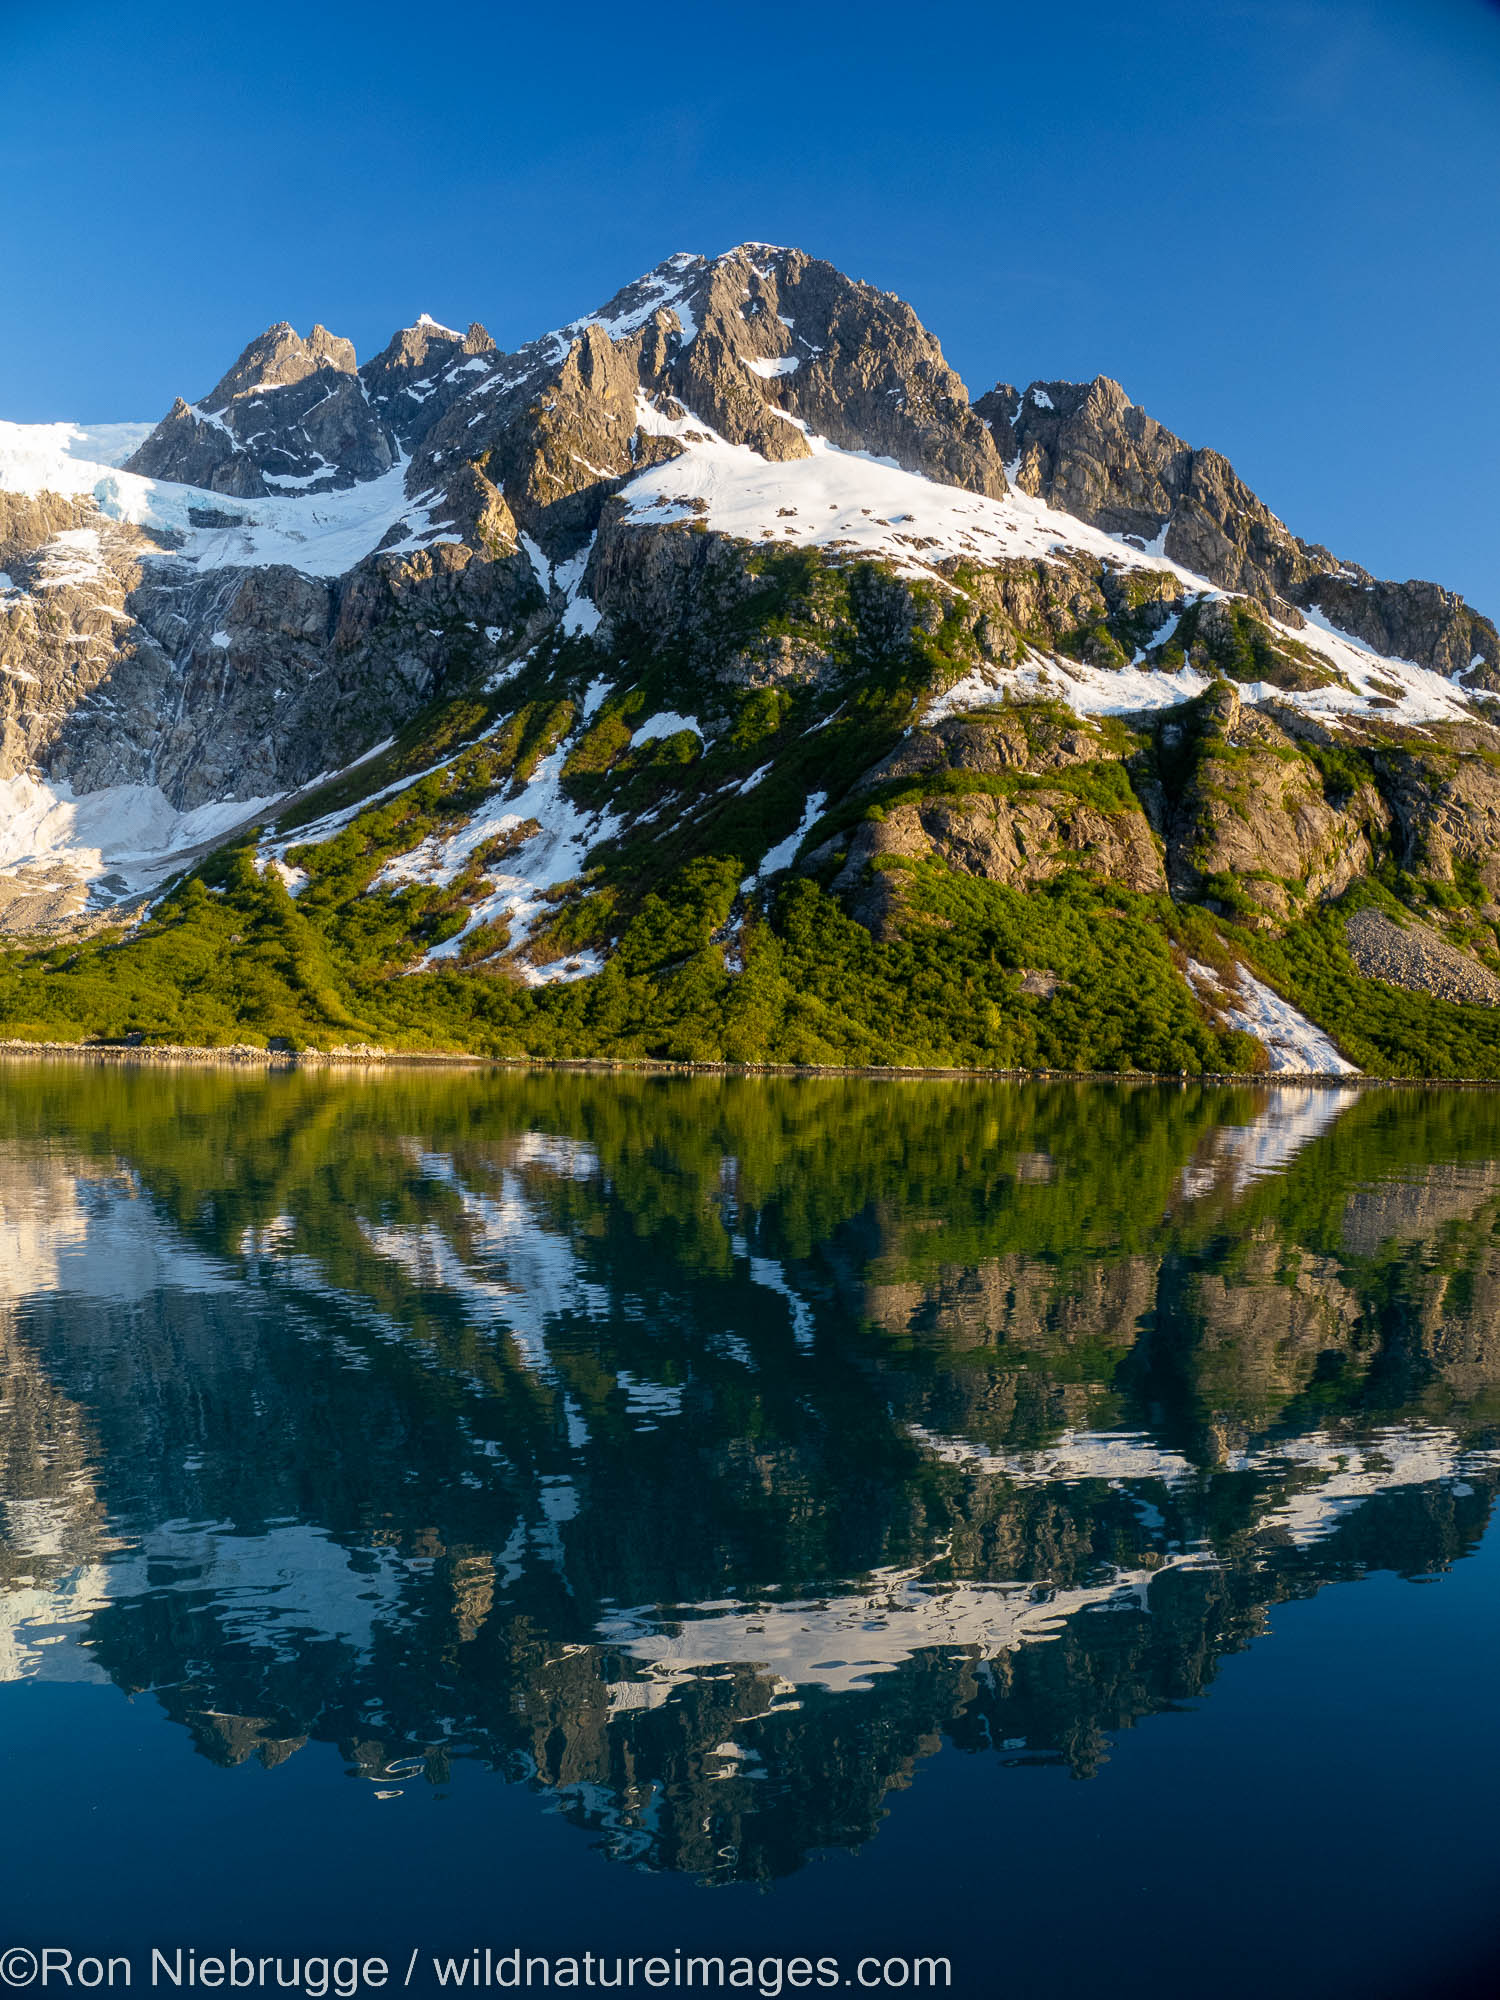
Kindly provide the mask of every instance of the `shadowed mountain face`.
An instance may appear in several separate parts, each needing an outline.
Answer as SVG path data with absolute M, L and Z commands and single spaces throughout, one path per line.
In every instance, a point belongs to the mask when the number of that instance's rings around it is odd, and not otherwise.
M 622 1861 L 715 1882 L 787 1877 L 818 1849 L 861 1846 L 943 1746 L 1011 1765 L 1100 1772 L 1123 1731 L 1213 1693 L 1223 1660 L 1262 1642 L 1274 1607 L 1380 1571 L 1436 1579 L 1477 1547 L 1500 1476 L 1500 1187 L 1487 1097 L 1335 1091 L 958 1087 L 482 1076 L 328 1079 L 9 1069 L 0 1099 L 0 1599 L 5 1679 L 109 1682 L 149 1697 L 212 1763 L 282 1765 L 321 1741 L 375 1788 L 444 1787 L 466 1762 L 530 1787 Z
M 126 470 L 243 498 L 264 497 L 280 490 L 313 495 L 384 474 L 398 458 L 394 439 L 372 410 L 356 371 L 354 346 L 317 325 L 305 340 L 284 322 L 257 338 L 199 406 L 178 399 L 171 412 L 126 463 Z

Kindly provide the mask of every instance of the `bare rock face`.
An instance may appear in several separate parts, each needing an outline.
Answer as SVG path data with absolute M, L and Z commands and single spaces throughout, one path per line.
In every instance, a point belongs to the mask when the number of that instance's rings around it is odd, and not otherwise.
M 975 403 L 1021 488 L 1112 533 L 1160 546 L 1170 558 L 1227 589 L 1246 592 L 1296 624 L 1303 609 L 1318 609 L 1335 625 L 1387 655 L 1428 665 L 1475 688 L 1500 691 L 1500 634 L 1459 597 L 1431 583 L 1382 581 L 1293 535 L 1216 452 L 1192 448 L 1129 401 L 1120 385 L 1102 376 L 1089 383 L 1034 383 L 1022 394 L 1004 383 Z
M 585 323 L 575 337 L 552 336 L 509 357 L 455 399 L 425 434 L 407 482 L 412 491 L 438 486 L 449 493 L 473 466 L 502 491 L 521 533 L 531 538 L 548 562 L 564 562 L 584 547 L 597 529 L 606 501 L 637 468 L 681 446 L 643 436 L 637 407 L 642 339 L 664 342 L 673 330 L 653 321 L 643 337 L 616 344 L 598 323 Z
M 956 871 L 1020 888 L 1032 887 L 1071 869 L 1148 893 L 1166 889 L 1161 856 L 1143 812 L 1106 812 L 1068 792 L 1038 789 L 1007 795 L 927 798 L 894 806 L 881 819 L 861 823 L 848 843 L 846 860 L 832 887 L 850 898 L 850 911 L 880 939 L 899 929 L 901 873 L 878 866 L 883 859 L 940 859 Z
M 1389 795 L 1398 826 L 1401 864 L 1413 873 L 1452 883 L 1461 868 L 1472 869 L 1494 900 L 1500 901 L 1500 766 L 1493 750 L 1434 752 L 1413 745 L 1384 758 Z
M 207 407 L 217 408 L 240 397 L 275 388 L 291 386 L 330 371 L 348 375 L 356 372 L 356 356 L 352 343 L 318 324 L 304 340 L 287 322 L 272 326 L 250 343 L 205 399 Z
M 1373 864 L 1376 844 L 1389 828 L 1390 815 L 1376 787 L 1366 783 L 1335 804 L 1329 797 L 1318 770 L 1274 720 L 1260 712 L 1242 708 L 1236 691 L 1224 685 L 1205 706 L 1205 733 L 1199 761 L 1167 825 L 1168 871 L 1175 894 L 1194 896 L 1212 892 L 1216 881 L 1227 882 L 1278 922 L 1291 916 L 1300 900 L 1334 897 Z
M 1106 755 L 1105 745 L 1095 729 L 1044 707 L 1019 704 L 990 712 L 980 719 L 947 718 L 928 728 L 910 731 L 890 754 L 863 775 L 855 789 L 863 790 L 920 774 L 948 770 L 995 774 L 1011 771 L 1038 774 L 1092 762 Z
M 991 438 L 935 340 L 903 301 L 846 277 L 831 265 L 796 252 L 746 245 L 707 267 L 699 335 L 680 352 L 672 386 L 682 401 L 733 441 L 748 443 L 774 459 L 806 455 L 798 423 L 843 449 L 871 451 L 923 476 L 1000 497 L 1006 490 L 1003 466 Z
M 530 564 L 517 550 L 514 524 L 499 492 L 473 474 L 466 539 L 407 554 L 373 556 L 339 581 L 314 578 L 284 565 L 191 572 L 137 528 L 101 517 L 92 500 L 0 495 L 0 539 L 11 584 L 0 596 L 0 777 L 30 770 L 84 792 L 119 784 L 156 784 L 177 807 L 284 792 L 353 757 L 396 728 L 446 684 L 474 676 L 492 654 L 487 632 L 502 638 L 520 632 L 541 603 Z
M 731 443 L 741 443 L 778 463 L 811 455 L 801 428 L 787 419 L 789 382 L 803 364 L 792 344 L 792 330 L 777 312 L 777 275 L 774 267 L 757 265 L 752 252 L 743 248 L 703 269 L 691 314 L 695 335 L 679 337 L 658 359 L 659 385 Z
M 502 490 L 516 518 L 549 555 L 560 555 L 585 543 L 597 526 L 603 497 L 635 469 L 636 401 L 639 378 L 634 354 L 615 346 L 601 328 L 592 324 L 571 344 L 559 365 L 519 405 L 513 398 L 493 442 L 478 461 Z
M 372 405 L 356 369 L 353 345 L 317 325 L 305 340 L 284 322 L 257 337 L 200 405 L 178 399 L 169 414 L 126 463 L 125 470 L 243 498 L 326 492 L 380 476 L 397 462 L 396 437 Z
M 490 376 L 503 360 L 490 333 L 475 321 L 463 336 L 423 316 L 414 326 L 400 330 L 382 351 L 358 370 L 371 405 L 407 452 L 413 451 L 432 426 L 462 394 Z
M 1500 692 L 1500 646 L 1493 623 L 1472 610 L 1461 596 L 1431 582 L 1415 580 L 1400 583 L 1378 581 L 1350 565 L 1340 565 L 1330 571 L 1317 573 L 1303 584 L 1297 601 L 1322 612 L 1331 623 L 1387 657 L 1417 661 L 1476 689 Z
M 464 540 L 491 561 L 516 553 L 519 541 L 519 530 L 514 516 L 500 488 L 476 466 L 467 466 L 450 482 L 447 493 L 448 515 L 446 524 L 459 530 Z
M 611 500 L 603 510 L 589 568 L 592 598 L 613 628 L 647 634 L 671 630 L 697 666 L 728 687 L 818 681 L 833 669 L 829 652 L 814 639 L 759 639 L 747 651 L 734 636 L 736 613 L 767 586 L 748 563 L 745 546 L 716 531 L 699 532 L 685 524 L 644 530 L 627 523 L 622 503 Z M 888 591 L 894 645 L 909 634 L 910 601 L 904 589 L 893 581 Z
M 1087 384 L 1033 384 L 1022 397 L 1002 386 L 975 405 L 989 419 L 1007 459 L 1018 461 L 1015 477 L 1021 488 L 1112 533 L 1151 543 L 1165 530 L 1165 554 L 1213 581 L 1275 603 L 1310 565 L 1302 556 L 1300 544 L 1215 452 L 1195 451 L 1128 400 L 1119 384 L 1102 376 Z
M 137 719 L 121 701 L 121 688 L 137 682 L 159 694 L 170 668 L 160 643 L 126 609 L 131 594 L 143 577 L 142 558 L 155 550 L 137 528 L 101 519 L 91 500 L 0 495 L 0 544 L 11 585 L 0 597 L 0 777 L 48 767 L 62 731 L 77 721 L 119 722 L 148 736 L 160 723 L 154 706 Z

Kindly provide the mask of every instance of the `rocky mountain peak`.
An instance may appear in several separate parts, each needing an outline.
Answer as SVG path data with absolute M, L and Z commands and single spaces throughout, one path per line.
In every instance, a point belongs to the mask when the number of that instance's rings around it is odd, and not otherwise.
M 304 339 L 290 324 L 281 321 L 253 340 L 199 405 L 177 399 L 165 419 L 126 462 L 125 470 L 243 498 L 265 497 L 279 492 L 322 493 L 380 475 L 395 463 L 398 443 L 370 406 L 358 372 L 354 345 L 318 323 Z
M 455 331 L 442 326 L 424 313 L 415 323 L 396 332 L 381 353 L 365 364 L 362 372 L 368 377 L 372 371 L 395 366 L 424 365 L 432 356 L 440 362 L 450 358 L 455 350 L 462 345 L 463 337 Z
M 947 363 L 938 342 L 906 303 L 795 249 L 767 253 L 759 246 L 743 246 L 717 262 L 720 283 L 740 286 L 741 298 L 719 319 L 727 333 L 738 316 L 748 334 L 731 334 L 735 347 L 762 349 L 748 361 L 756 373 L 773 384 L 783 409 L 838 447 L 892 458 L 905 470 L 999 498 L 1006 490 L 1003 461 L 961 381 Z
M 404 450 L 411 451 L 464 390 L 474 385 L 477 376 L 489 372 L 485 362 L 499 353 L 491 334 L 478 322 L 471 323 L 465 335 L 444 326 L 425 313 L 412 325 L 397 331 L 385 348 L 359 370 L 370 404 L 379 412 Z
M 357 365 L 354 344 L 317 323 L 305 339 L 287 322 L 275 324 L 252 341 L 201 403 L 203 409 L 220 414 L 231 401 L 262 390 L 296 384 L 328 368 L 343 374 L 355 374 Z
M 1035 381 L 1022 393 L 1002 382 L 975 404 L 1020 489 L 1111 534 L 1148 546 L 1225 589 L 1245 593 L 1295 626 L 1315 612 L 1383 653 L 1463 677 L 1469 687 L 1500 692 L 1500 634 L 1460 598 L 1428 583 L 1383 581 L 1293 534 L 1216 451 L 1192 447 L 1131 401 L 1119 383 L 1102 376 L 1086 383 Z
M 453 479 L 461 465 L 481 460 L 502 485 L 519 525 L 552 561 L 566 560 L 595 530 L 608 495 L 640 467 L 684 448 L 669 435 L 672 425 L 695 418 L 710 433 L 774 462 L 808 457 L 810 435 L 843 450 L 865 452 L 937 481 L 998 497 L 1007 489 L 1000 452 L 935 340 L 906 304 L 798 251 L 748 242 L 713 258 L 680 251 L 618 292 L 605 305 L 481 369 L 466 381 L 451 361 L 397 386 L 392 355 L 364 371 L 374 399 L 418 429 L 403 404 L 414 395 L 442 412 L 437 421 L 422 420 L 420 457 L 413 457 L 413 490 Z
M 615 341 L 642 331 L 656 315 L 672 314 L 679 335 L 672 352 L 642 351 L 644 385 L 671 393 L 733 443 L 745 443 L 775 461 L 807 455 L 806 429 L 843 449 L 871 451 L 925 476 L 998 496 L 1006 490 L 1002 461 L 936 341 L 906 303 L 795 249 L 747 241 L 712 259 L 680 252 L 621 292 L 597 313 L 561 331 L 573 337 L 588 323 L 601 325 Z

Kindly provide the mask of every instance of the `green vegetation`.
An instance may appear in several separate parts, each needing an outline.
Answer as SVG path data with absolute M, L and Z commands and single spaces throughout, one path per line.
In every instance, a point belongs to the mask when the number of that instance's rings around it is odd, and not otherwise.
M 879 944 L 813 882 L 789 881 L 770 913 L 746 921 L 743 973 L 730 974 L 713 936 L 729 920 L 742 864 L 737 857 L 704 857 L 682 868 L 669 897 L 646 894 L 600 976 L 540 990 L 458 969 L 392 975 L 387 969 L 395 942 L 440 935 L 458 919 L 437 891 L 354 898 L 324 915 L 254 868 L 248 849 L 220 861 L 215 886 L 195 877 L 170 896 L 144 931 L 126 940 L 0 960 L 0 1009 L 12 1033 L 69 1039 L 91 1034 L 216 1045 L 277 1037 L 302 1047 L 365 1040 L 406 1048 L 466 1048 L 489 1054 L 828 1064 L 1236 1071 L 1255 1067 L 1254 1044 L 1208 1027 L 1172 964 L 1164 903 L 1068 878 L 1028 895 L 955 875 L 933 863 L 911 872 L 913 921 L 903 938 Z M 1065 982 L 1049 1000 L 1020 992 L 1022 970 L 1048 968 Z
M 1183 613 L 1173 633 L 1154 653 L 1154 662 L 1174 672 L 1190 661 L 1202 670 L 1239 683 L 1263 682 L 1287 690 L 1313 689 L 1338 677 L 1328 662 L 1298 642 L 1273 631 L 1262 615 L 1246 602 L 1213 599 L 1207 604 L 1191 604 Z

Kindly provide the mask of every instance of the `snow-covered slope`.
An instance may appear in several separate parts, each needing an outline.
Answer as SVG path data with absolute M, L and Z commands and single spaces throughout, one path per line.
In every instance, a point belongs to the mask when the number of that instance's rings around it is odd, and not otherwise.
M 0 490 L 33 494 L 46 491 L 67 495 L 90 493 L 108 471 L 121 465 L 155 428 L 150 423 L 121 423 L 85 425 L 69 422 L 23 425 L 0 420 Z
M 65 423 L 29 426 L 0 423 L 0 491 L 33 497 L 48 493 L 92 501 L 102 519 L 140 527 L 162 538 L 162 552 L 200 572 L 229 567 L 289 566 L 315 578 L 340 578 L 375 550 L 399 523 L 406 532 L 393 546 L 411 550 L 435 540 L 427 510 L 406 497 L 404 461 L 382 476 L 337 493 L 242 499 L 119 470 L 152 426 L 123 424 L 87 427 Z
M 121 896 L 134 896 L 155 886 L 179 859 L 200 853 L 267 808 L 269 799 L 231 801 L 186 812 L 175 811 L 157 786 L 118 786 L 74 797 L 66 784 L 51 786 L 25 775 L 0 781 L 0 874 L 40 877 L 57 868 L 83 883 L 105 876 L 117 877 Z
M 683 454 L 638 474 L 622 488 L 631 520 L 643 525 L 696 523 L 750 542 L 820 549 L 839 559 L 877 558 L 902 575 L 961 589 L 941 568 L 1088 555 L 1125 570 L 1156 571 L 1175 579 L 1190 602 L 1230 595 L 1165 557 L 1135 547 L 1014 488 L 1002 500 L 944 485 L 863 453 L 843 451 L 799 425 L 812 455 L 788 462 L 771 462 L 747 446 L 728 444 L 691 415 L 666 423 L 643 403 L 646 429 L 683 441 Z M 1287 701 L 1336 725 L 1341 714 L 1389 715 L 1405 721 L 1462 720 L 1473 711 L 1458 681 L 1411 662 L 1385 658 L 1312 611 L 1301 628 L 1272 619 L 1273 630 L 1324 659 L 1337 677 L 1321 689 L 1290 692 L 1263 682 L 1244 687 L 1242 699 Z M 1120 671 L 1044 654 L 1018 674 L 982 667 L 947 690 L 935 714 L 958 712 L 1026 689 L 1064 701 L 1079 714 L 1123 713 L 1178 705 L 1204 692 L 1209 680 L 1190 668 L 1170 673 L 1137 663 Z

